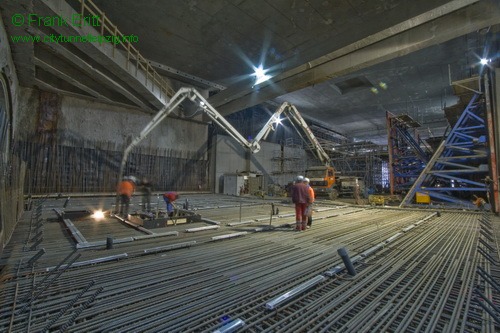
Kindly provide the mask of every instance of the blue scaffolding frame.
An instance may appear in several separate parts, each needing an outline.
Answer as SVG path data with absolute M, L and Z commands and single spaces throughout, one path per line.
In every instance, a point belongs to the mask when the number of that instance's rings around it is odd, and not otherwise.
M 421 125 L 407 115 L 396 116 L 389 112 L 387 112 L 388 143 L 389 161 L 390 187 L 391 194 L 407 192 L 424 169 L 431 156 L 431 151 L 420 138 L 416 133 L 412 135 L 410 131 Z
M 472 202 L 474 194 L 486 198 L 488 189 L 484 180 L 489 173 L 487 138 L 487 128 L 485 120 L 485 106 L 482 94 L 476 93 L 472 98 L 449 134 L 441 144 L 403 200 L 401 206 L 408 206 L 415 203 L 417 192 L 429 195 L 432 201 L 449 207 L 472 209 L 476 207 Z

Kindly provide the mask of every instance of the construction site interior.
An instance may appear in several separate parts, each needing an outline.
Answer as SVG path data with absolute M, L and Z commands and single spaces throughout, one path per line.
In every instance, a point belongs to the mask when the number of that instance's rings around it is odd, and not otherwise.
M 0 12 L 0 332 L 500 332 L 500 175 L 500 0 L 381 0 L 373 1 L 295 0 L 165 1 L 103 0 L 2 0 Z M 311 225 L 300 227 L 294 197 L 304 177 L 315 193 L 315 200 L 307 207 Z M 130 202 L 122 187 L 123 182 L 134 187 Z

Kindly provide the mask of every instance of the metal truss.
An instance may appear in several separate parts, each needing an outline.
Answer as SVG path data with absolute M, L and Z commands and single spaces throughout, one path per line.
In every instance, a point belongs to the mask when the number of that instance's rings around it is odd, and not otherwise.
M 390 190 L 391 194 L 407 192 L 425 167 L 431 156 L 431 151 L 420 138 L 416 133 L 412 135 L 411 130 L 421 126 L 408 115 L 396 116 L 390 112 L 386 112 L 386 116 L 388 136 L 389 170 L 390 184 Z
M 402 202 L 401 206 L 408 206 L 415 202 L 416 193 L 424 193 L 429 195 L 433 202 L 456 208 L 475 208 L 472 202 L 474 195 L 486 198 L 488 189 L 485 180 L 489 173 L 488 161 L 487 130 L 485 119 L 485 106 L 483 94 L 476 93 L 472 98 L 446 139 L 443 141 Z

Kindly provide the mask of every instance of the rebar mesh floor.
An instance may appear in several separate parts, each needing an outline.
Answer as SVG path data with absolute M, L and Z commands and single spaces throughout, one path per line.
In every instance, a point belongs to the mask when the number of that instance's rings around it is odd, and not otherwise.
M 494 332 L 500 329 L 497 309 L 500 295 L 498 261 L 499 218 L 485 213 L 459 211 L 407 210 L 334 204 L 329 201 L 317 200 L 312 227 L 305 231 L 295 232 L 294 207 L 286 200 L 212 195 L 186 195 L 188 210 L 201 216 L 201 222 L 169 224 L 160 228 L 138 228 L 109 215 L 99 221 L 87 216 L 63 223 L 54 210 L 73 211 L 111 207 L 114 198 L 80 198 L 63 208 L 63 199 L 49 199 L 34 204 L 17 227 L 2 257 L 0 328 L 4 331 L 21 332 L 57 331 L 78 332 L 212 332 L 220 328 L 242 332 Z M 342 247 L 347 250 L 353 267 L 343 262 L 336 251 Z M 131 211 L 140 210 L 140 206 L 132 204 Z

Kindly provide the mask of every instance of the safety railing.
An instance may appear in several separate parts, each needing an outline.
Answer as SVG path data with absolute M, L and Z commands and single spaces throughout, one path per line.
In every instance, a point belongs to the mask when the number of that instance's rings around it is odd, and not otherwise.
M 144 58 L 128 39 L 126 35 L 122 34 L 114 24 L 106 17 L 105 13 L 101 10 L 90 0 L 79 0 L 81 5 L 80 10 L 81 18 L 84 18 L 86 14 L 92 15 L 94 21 L 95 17 L 101 28 L 100 34 L 103 36 L 109 34 L 113 39 L 119 41 L 116 43 L 112 43 L 113 47 L 113 56 L 114 58 L 116 48 L 120 45 L 126 53 L 127 57 L 127 70 L 130 69 L 129 65 L 135 63 L 135 75 L 137 75 L 141 69 L 144 72 L 146 77 L 146 86 L 149 80 L 152 84 L 153 93 L 156 85 L 159 89 L 160 93 L 160 98 L 165 97 L 171 97 L 175 94 L 174 90 L 164 78 L 158 74 L 154 68 L 150 65 L 146 58 Z

